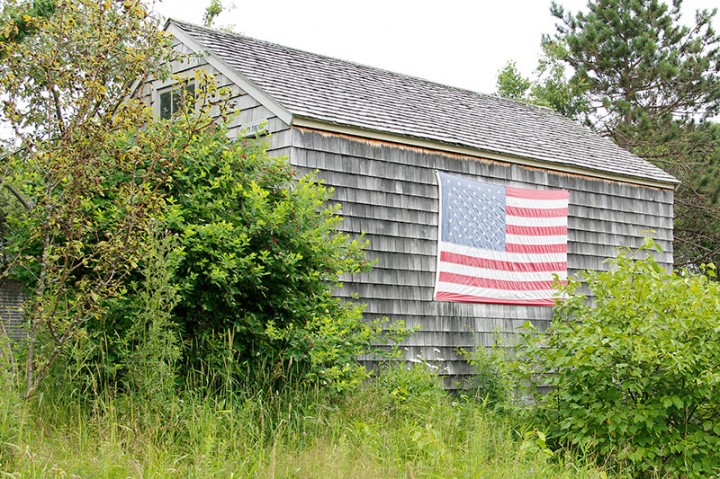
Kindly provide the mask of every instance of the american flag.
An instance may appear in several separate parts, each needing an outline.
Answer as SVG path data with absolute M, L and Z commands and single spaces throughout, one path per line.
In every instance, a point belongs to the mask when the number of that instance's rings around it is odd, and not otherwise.
M 442 301 L 534 305 L 553 305 L 555 293 L 553 286 L 556 274 L 560 281 L 567 280 L 567 222 L 569 193 L 564 190 L 539 190 L 493 185 L 437 172 L 440 191 L 440 225 L 435 300 Z

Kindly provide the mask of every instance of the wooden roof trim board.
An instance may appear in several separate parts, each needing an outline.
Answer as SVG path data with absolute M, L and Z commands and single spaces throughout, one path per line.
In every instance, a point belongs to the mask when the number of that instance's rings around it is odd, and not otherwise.
M 674 190 L 679 182 L 674 183 L 662 182 L 630 176 L 624 176 L 601 171 L 587 169 L 533 159 L 479 150 L 461 146 L 440 143 L 427 140 L 377 131 L 367 130 L 305 118 L 294 117 L 291 124 L 298 128 L 321 133 L 325 132 L 357 137 L 363 139 L 414 147 L 421 149 L 473 157 L 477 159 L 494 160 L 525 166 L 588 178 L 607 180 L 661 189 Z
M 169 19 L 165 27 L 168 32 L 172 34 L 197 54 L 203 54 L 206 61 L 219 72 L 236 84 L 243 90 L 250 95 L 288 125 L 292 123 L 292 117 L 291 113 L 232 67 L 228 65 L 220 58 L 208 51 L 208 49 L 199 43 L 177 26 Z

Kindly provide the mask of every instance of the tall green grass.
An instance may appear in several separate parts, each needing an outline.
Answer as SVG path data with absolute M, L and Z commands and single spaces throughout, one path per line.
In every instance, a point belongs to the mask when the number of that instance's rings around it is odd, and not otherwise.
M 484 409 L 481 403 L 445 394 L 434 376 L 420 368 L 385 368 L 354 393 L 343 397 L 298 385 L 278 391 L 256 377 L 255 384 L 228 382 L 211 394 L 198 387 L 187 387 L 161 399 L 167 402 L 159 407 L 141 394 L 115 394 L 105 391 L 88 400 L 87 395 L 74 394 L 71 383 L 52 385 L 30 402 L 23 402 L 12 383 L 4 383 L 0 395 L 0 477 L 45 478 L 95 477 L 112 478 L 184 478 L 188 477 L 249 478 L 439 478 L 495 477 L 510 478 L 550 477 L 567 478 L 602 477 L 602 473 L 590 466 L 546 453 L 536 433 L 520 434 L 510 419 Z M 217 384 L 216 378 L 196 377 L 196 381 Z

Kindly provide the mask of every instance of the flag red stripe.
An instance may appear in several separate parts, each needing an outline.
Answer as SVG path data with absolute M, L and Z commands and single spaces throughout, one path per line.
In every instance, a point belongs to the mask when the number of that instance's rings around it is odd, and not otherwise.
M 442 251 L 440 255 L 441 262 L 445 262 L 486 269 L 516 272 L 540 272 L 565 271 L 567 268 L 567 262 L 555 262 L 535 263 L 504 261 L 499 261 Z
M 533 199 L 560 200 L 569 199 L 569 192 L 564 190 L 534 190 L 522 188 L 506 187 L 506 195 L 514 198 Z
M 531 281 L 527 282 L 509 281 L 470 276 L 453 273 L 444 272 L 440 272 L 439 277 L 439 281 L 444 282 L 476 287 L 490 289 L 518 291 L 526 291 L 549 290 L 554 288 L 555 281 Z
M 526 226 L 512 225 L 508 224 L 506 227 L 506 233 L 518 235 L 537 236 L 559 236 L 568 234 L 568 226 L 556 226 L 540 227 Z
M 531 244 L 527 245 L 523 244 L 515 244 L 507 243 L 505 249 L 506 252 L 514 253 L 537 254 L 567 253 L 567 244 Z
M 546 299 L 520 300 L 514 300 L 494 298 L 490 298 L 446 292 L 438 292 L 435 297 L 436 300 L 441 301 L 466 302 L 471 303 L 488 303 L 499 304 L 522 305 L 545 306 L 555 306 L 555 300 L 550 298 Z
M 506 215 L 511 216 L 537 218 L 566 217 L 568 214 L 568 208 L 549 208 L 545 209 L 541 208 L 526 208 L 511 206 L 507 205 L 506 208 Z

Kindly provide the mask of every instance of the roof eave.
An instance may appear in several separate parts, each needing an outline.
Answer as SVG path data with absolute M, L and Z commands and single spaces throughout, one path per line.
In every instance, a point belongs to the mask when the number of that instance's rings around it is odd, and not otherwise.
M 604 180 L 616 181 L 654 188 L 674 190 L 680 183 L 677 179 L 665 181 L 615 173 L 570 165 L 500 152 L 480 149 L 420 138 L 351 126 L 333 122 L 295 115 L 292 119 L 292 125 L 298 127 L 380 141 L 425 149 L 462 155 L 483 159 L 496 160 L 508 163 L 531 167 L 540 168 L 561 173 L 584 176 Z

